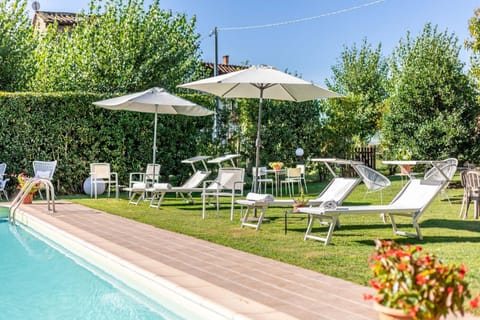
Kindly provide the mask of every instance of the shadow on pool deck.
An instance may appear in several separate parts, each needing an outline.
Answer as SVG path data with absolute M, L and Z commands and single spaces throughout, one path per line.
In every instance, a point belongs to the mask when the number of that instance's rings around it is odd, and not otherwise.
M 254 319 L 378 319 L 378 314 L 373 310 L 371 301 L 364 301 L 362 297 L 364 293 L 373 293 L 372 289 L 315 272 L 187 236 L 164 230 L 145 224 L 64 201 L 57 201 L 55 214 L 47 214 L 45 203 L 37 203 L 21 206 L 21 210 L 125 260 L 232 311 L 236 316 Z M 478 319 L 470 315 L 461 319 Z

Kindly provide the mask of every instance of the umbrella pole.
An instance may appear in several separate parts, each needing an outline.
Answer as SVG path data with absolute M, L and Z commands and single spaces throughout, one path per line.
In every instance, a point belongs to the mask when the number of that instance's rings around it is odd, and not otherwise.
M 155 170 L 156 158 L 156 149 L 157 131 L 157 119 L 158 109 L 158 105 L 155 105 L 154 125 L 154 130 L 153 149 L 153 178 L 155 178 L 155 174 L 156 174 Z
M 261 137 L 261 117 L 262 113 L 263 95 L 263 88 L 264 87 L 260 88 L 260 95 L 258 111 L 257 133 L 256 144 L 255 166 L 255 178 L 254 189 L 254 193 L 256 193 L 258 189 L 258 176 L 260 155 Z M 257 211 L 255 207 L 254 213 L 254 217 L 257 218 Z

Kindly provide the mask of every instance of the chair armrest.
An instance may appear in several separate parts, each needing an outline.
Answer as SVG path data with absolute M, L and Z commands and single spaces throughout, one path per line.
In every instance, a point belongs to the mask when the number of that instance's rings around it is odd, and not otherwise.
M 141 172 L 133 172 L 129 174 L 129 184 L 132 184 L 134 182 L 145 182 L 145 173 Z

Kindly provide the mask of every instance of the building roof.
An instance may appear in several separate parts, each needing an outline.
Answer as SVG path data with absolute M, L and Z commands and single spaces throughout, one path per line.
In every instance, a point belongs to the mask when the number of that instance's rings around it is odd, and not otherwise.
M 50 24 L 56 22 L 60 25 L 64 26 L 73 25 L 77 22 L 77 13 L 61 12 L 38 11 L 35 12 L 34 20 L 33 21 L 35 26 L 35 21 L 38 19 L 42 19 L 46 24 Z
M 237 71 L 245 69 L 249 68 L 247 67 L 249 66 L 244 66 L 225 64 L 218 64 L 218 74 L 220 75 Z M 214 63 L 209 62 L 205 62 L 204 64 L 208 69 L 212 70 L 212 74 L 213 73 L 214 67 Z

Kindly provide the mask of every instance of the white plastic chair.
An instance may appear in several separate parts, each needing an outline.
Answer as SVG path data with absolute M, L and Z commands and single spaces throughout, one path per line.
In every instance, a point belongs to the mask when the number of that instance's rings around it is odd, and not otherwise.
M 109 163 L 90 163 L 90 178 L 91 187 L 90 185 L 91 194 L 91 198 L 94 194 L 97 200 L 97 190 L 98 184 L 102 184 L 106 185 L 106 188 L 108 193 L 108 197 L 110 197 L 110 190 L 113 184 L 115 188 L 116 198 L 118 198 L 118 174 L 115 172 L 111 172 L 110 165 Z
M 161 166 L 160 164 L 147 164 L 147 168 L 146 168 L 145 172 L 133 172 L 129 174 L 129 182 L 128 189 L 124 189 L 129 191 L 129 197 L 131 197 L 131 191 L 134 185 L 140 183 L 144 183 L 146 188 L 151 188 L 154 184 L 159 182 L 160 178 L 160 174 Z
M 57 163 L 56 159 L 53 161 L 33 161 L 34 178 L 38 178 L 47 179 L 51 181 L 53 178 L 55 171 Z M 41 190 L 38 190 L 40 196 L 43 200 L 43 194 L 42 196 Z
M 0 163 L 0 192 L 2 191 L 7 201 L 9 200 L 8 197 L 7 193 L 5 189 L 7 183 L 10 179 L 9 178 L 5 179 L 5 175 L 6 167 L 7 167 L 6 163 Z M 0 200 L 2 197 L 1 193 L 0 194 Z
M 297 164 L 296 167 L 301 169 L 301 182 L 306 193 L 308 193 L 308 189 L 306 181 L 306 168 L 304 164 Z
M 297 184 L 298 188 L 299 191 L 301 187 L 301 168 L 295 167 L 297 168 L 287 168 L 287 177 L 283 180 L 281 182 L 281 197 L 283 194 L 283 185 L 287 189 L 290 197 L 292 197 L 294 193 L 294 185 Z
M 268 178 L 267 175 L 267 168 L 265 167 L 258 167 L 258 176 L 256 176 L 257 170 L 256 166 L 252 168 L 252 173 L 253 179 L 251 191 L 253 191 L 256 183 L 258 187 L 257 192 L 258 193 L 262 193 L 262 183 L 263 185 L 263 193 L 267 193 L 267 185 L 270 184 L 271 186 L 272 194 L 273 192 L 273 186 L 274 182 L 273 178 Z
M 241 168 L 223 168 L 223 167 L 218 170 L 218 177 L 214 180 L 207 180 L 203 182 L 202 203 L 202 218 L 205 219 L 207 198 L 215 198 L 217 213 L 218 214 L 220 208 L 219 197 L 231 197 L 231 206 L 230 217 L 233 221 L 235 198 L 243 196 L 244 178 L 245 169 Z
M 457 169 L 458 164 L 458 160 L 454 158 L 448 158 L 443 161 L 430 169 L 426 172 L 424 176 L 424 180 L 431 181 L 443 181 L 447 178 L 447 183 L 441 191 L 441 193 L 448 201 L 451 204 L 450 200 L 446 191 L 449 183 L 455 174 Z

